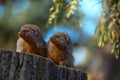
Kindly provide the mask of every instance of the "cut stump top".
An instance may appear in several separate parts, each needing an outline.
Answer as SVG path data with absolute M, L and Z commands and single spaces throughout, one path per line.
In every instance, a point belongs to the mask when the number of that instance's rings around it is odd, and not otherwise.
M 87 75 L 86 73 L 79 70 L 74 69 L 72 68 L 68 68 L 55 65 L 55 64 L 48 59 L 40 56 L 34 55 L 29 53 L 21 52 L 17 52 L 13 51 L 5 50 L 0 49 L 0 80 L 87 80 Z

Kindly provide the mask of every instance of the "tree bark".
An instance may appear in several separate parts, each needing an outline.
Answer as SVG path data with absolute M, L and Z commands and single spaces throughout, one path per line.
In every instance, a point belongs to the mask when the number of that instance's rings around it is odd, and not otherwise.
M 48 59 L 40 56 L 34 55 L 29 53 L 21 52 L 20 53 L 18 52 L 6 50 L 0 50 L 0 80 L 87 80 L 87 75 L 86 73 L 79 70 L 76 70 L 72 68 L 68 68 L 55 65 L 55 64 Z

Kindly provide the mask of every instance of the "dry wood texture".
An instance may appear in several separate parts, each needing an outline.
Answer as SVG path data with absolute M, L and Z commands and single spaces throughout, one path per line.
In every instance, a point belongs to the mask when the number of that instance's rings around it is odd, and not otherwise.
M 87 74 L 85 72 L 81 72 L 81 71 L 70 68 L 61 67 L 54 64 L 54 63 L 47 59 L 40 56 L 33 55 L 28 53 L 27 54 L 25 53 L 21 53 L 23 52 L 19 53 L 14 51 L 2 50 L 0 48 L 0 80 L 87 80 Z

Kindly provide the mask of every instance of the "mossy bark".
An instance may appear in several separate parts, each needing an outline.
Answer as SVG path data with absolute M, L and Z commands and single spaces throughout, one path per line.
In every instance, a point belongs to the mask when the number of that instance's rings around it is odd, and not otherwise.
M 87 80 L 87 74 L 84 72 L 82 72 L 78 70 L 76 70 L 72 68 L 67 68 L 58 66 L 54 64 L 54 63 L 47 59 L 40 56 L 29 54 L 31 53 L 26 53 L 22 52 L 20 53 L 13 51 L 4 50 L 0 50 L 0 80 Z

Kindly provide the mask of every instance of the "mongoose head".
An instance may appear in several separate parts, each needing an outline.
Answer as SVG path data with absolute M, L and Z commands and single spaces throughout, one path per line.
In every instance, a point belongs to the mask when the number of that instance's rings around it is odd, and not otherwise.
M 18 32 L 18 36 L 22 38 L 26 41 L 28 42 L 31 41 L 38 40 L 34 38 L 39 38 L 43 39 L 42 34 L 41 36 L 41 32 L 38 26 L 37 25 L 29 24 L 25 24 L 25 25 L 21 27 L 20 31 Z
M 55 33 L 52 37 L 51 35 L 50 40 L 56 47 L 58 47 L 63 50 L 64 49 L 65 49 L 69 50 L 67 49 L 72 50 L 72 43 L 70 38 L 68 34 L 63 32 L 59 32 Z

